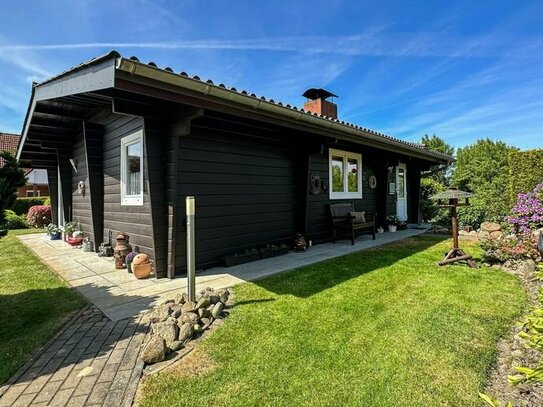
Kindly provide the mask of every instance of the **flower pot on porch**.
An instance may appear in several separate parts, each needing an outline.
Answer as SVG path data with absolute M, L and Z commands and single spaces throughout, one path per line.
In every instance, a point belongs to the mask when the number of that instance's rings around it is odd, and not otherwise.
M 61 236 L 61 232 L 60 231 L 56 231 L 58 232 L 50 233 L 49 236 L 50 240 L 60 240 Z
M 388 231 L 391 232 L 396 232 L 397 230 L 397 226 L 395 225 L 388 225 Z

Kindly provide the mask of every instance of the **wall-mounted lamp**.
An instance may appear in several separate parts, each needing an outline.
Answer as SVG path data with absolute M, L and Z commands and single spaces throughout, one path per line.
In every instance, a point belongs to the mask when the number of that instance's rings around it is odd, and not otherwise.
M 72 158 L 70 158 L 69 161 L 72 167 L 76 174 L 78 172 L 77 167 L 77 161 Z
M 393 166 L 388 166 L 387 169 L 389 174 L 392 174 L 392 172 L 394 168 Z

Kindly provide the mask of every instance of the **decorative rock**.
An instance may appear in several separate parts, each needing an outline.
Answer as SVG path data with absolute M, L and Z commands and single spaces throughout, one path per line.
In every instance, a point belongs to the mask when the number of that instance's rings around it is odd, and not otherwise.
M 166 348 L 165 341 L 161 337 L 156 335 L 152 335 L 149 341 L 143 350 L 141 357 L 144 363 L 149 364 L 159 362 L 165 360 L 166 352 Z
M 215 304 L 213 309 L 211 312 L 212 316 L 215 318 L 219 317 L 221 314 L 224 307 L 224 304 L 221 302 L 219 302 Z
M 180 328 L 179 334 L 179 338 L 178 340 L 184 344 L 192 339 L 193 334 L 194 330 L 193 329 L 193 325 L 189 323 L 184 323 Z
M 171 314 L 170 312 L 170 317 L 177 318 L 182 314 L 181 307 L 181 305 L 177 304 L 172 305 L 174 306 L 170 306 Z
M 198 309 L 205 308 L 209 306 L 211 303 L 209 298 L 205 296 L 204 296 L 197 302 L 196 307 Z
M 468 235 L 473 236 L 477 236 L 477 232 L 474 230 L 473 230 L 469 232 Z
M 200 319 L 203 318 L 210 318 L 212 315 L 211 311 L 207 309 L 200 308 L 199 310 L 198 308 L 198 316 Z
M 199 322 L 199 318 L 197 314 L 192 312 L 188 312 L 190 313 L 183 313 L 179 319 L 180 323 L 182 324 L 189 323 L 192 325 L 193 325 Z
M 149 316 L 151 322 L 162 322 L 166 320 L 169 316 L 170 312 L 170 308 L 168 304 L 161 304 L 153 310 Z
M 185 294 L 176 293 L 174 297 L 174 303 L 182 305 L 183 304 L 186 302 Z
M 219 301 L 224 303 L 225 304 L 228 300 L 229 294 L 228 290 L 221 289 L 216 292 L 219 296 Z
M 165 347 L 171 348 L 172 343 L 176 341 L 178 336 L 178 327 L 175 320 L 169 319 L 167 321 L 154 323 L 151 325 L 152 333 L 156 336 L 162 338 L 165 342 Z
M 502 227 L 498 224 L 493 222 L 483 222 L 481 225 L 481 230 L 489 233 L 494 232 L 501 231 Z
M 220 296 L 216 293 L 209 293 L 208 296 L 208 298 L 210 302 L 210 304 L 215 304 L 219 302 L 220 302 Z
M 464 230 L 459 230 L 458 232 L 459 236 L 464 236 L 469 235 L 467 234 L 469 233 Z
M 182 306 L 181 310 L 183 313 L 188 312 L 195 312 L 197 308 L 195 303 L 191 301 L 186 301 Z
M 172 351 L 176 351 L 180 349 L 184 346 L 184 344 L 183 342 L 178 340 L 179 341 L 174 341 L 169 347 L 170 350 Z
M 209 328 L 212 323 L 212 320 L 209 318 L 202 318 L 201 321 L 202 325 L 203 323 L 202 330 L 205 330 Z
M 206 309 L 211 312 L 213 309 L 214 308 L 214 304 L 210 304 Z
M 201 325 L 197 324 L 196 323 L 193 327 L 194 333 L 199 333 L 203 332 L 203 329 Z

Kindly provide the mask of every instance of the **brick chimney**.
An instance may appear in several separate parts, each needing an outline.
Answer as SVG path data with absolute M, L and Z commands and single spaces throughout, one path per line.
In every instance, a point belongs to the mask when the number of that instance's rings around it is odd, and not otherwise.
M 337 119 L 337 105 L 331 101 L 326 100 L 327 98 L 332 97 L 338 97 L 338 96 L 324 89 L 320 88 L 310 88 L 303 93 L 303 96 L 307 98 L 306 102 L 304 104 L 304 110 L 321 115 Z

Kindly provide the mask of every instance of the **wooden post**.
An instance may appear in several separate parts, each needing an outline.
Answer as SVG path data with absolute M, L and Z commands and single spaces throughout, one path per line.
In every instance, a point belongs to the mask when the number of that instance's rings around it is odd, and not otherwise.
M 456 206 L 452 206 L 451 208 L 452 228 L 453 246 L 454 250 L 459 248 L 458 233 L 458 222 L 457 215 Z

